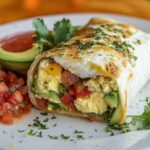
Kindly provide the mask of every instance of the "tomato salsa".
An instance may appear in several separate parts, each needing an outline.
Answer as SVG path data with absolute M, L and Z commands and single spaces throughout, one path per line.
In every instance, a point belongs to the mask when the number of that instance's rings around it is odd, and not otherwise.
M 33 37 L 32 37 L 34 33 L 33 31 L 27 31 L 29 32 L 24 32 L 19 34 L 11 35 L 13 36 L 6 37 L 0 40 L 0 44 L 3 49 L 10 52 L 18 52 L 25 51 L 31 48 L 33 43 Z
M 12 124 L 14 119 L 14 118 L 22 116 L 24 114 L 25 114 L 31 110 L 31 104 L 28 95 L 27 86 L 25 81 L 26 80 L 21 77 L 18 76 L 14 73 L 9 71 L 7 72 L 0 70 L 0 121 L 6 124 Z

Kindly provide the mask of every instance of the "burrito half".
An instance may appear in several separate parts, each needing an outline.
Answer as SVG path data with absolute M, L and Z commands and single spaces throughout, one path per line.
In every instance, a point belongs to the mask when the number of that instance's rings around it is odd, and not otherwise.
M 149 35 L 130 25 L 109 19 L 92 18 L 89 23 L 82 28 L 80 30 L 73 38 L 57 47 L 38 55 L 28 71 L 28 80 L 29 96 L 34 106 L 42 110 L 54 113 L 78 117 L 87 118 L 91 120 L 104 121 L 112 123 L 122 123 L 125 121 L 127 108 L 129 103 L 148 80 L 150 77 L 150 35 Z

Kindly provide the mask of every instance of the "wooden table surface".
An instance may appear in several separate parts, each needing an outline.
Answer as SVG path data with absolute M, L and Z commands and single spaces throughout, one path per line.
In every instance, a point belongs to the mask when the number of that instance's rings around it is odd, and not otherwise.
M 0 24 L 12 21 L 14 21 L 30 17 L 42 15 L 56 14 L 65 13 L 86 12 L 100 12 L 111 13 L 122 14 L 131 16 L 142 17 L 140 18 L 150 19 L 150 0 L 0 0 Z

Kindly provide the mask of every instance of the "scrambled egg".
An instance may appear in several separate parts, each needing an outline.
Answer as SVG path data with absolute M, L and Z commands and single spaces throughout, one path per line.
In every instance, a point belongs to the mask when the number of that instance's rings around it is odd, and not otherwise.
M 90 97 L 84 98 L 79 98 L 76 100 L 75 101 L 75 105 L 77 109 L 78 110 L 85 113 L 91 113 L 102 114 L 107 111 L 107 104 L 106 104 L 104 99 L 104 95 L 111 92 L 112 91 L 117 89 L 117 86 L 115 81 L 108 78 L 101 76 L 97 76 L 99 77 L 92 78 L 84 82 L 83 84 L 88 87 L 89 90 L 92 91 Z
M 104 100 L 103 97 L 103 95 L 101 93 L 95 92 L 91 94 L 90 97 L 86 98 L 79 98 L 73 102 L 75 102 L 75 107 L 76 105 L 77 110 L 85 113 L 91 113 L 102 114 L 107 111 L 107 105 Z
M 81 98 L 77 98 L 74 102 L 75 105 L 77 110 L 84 113 L 91 113 L 102 114 L 107 111 L 107 104 L 105 103 L 104 96 L 107 93 L 111 92 L 112 90 L 116 90 L 117 86 L 115 82 L 112 80 L 108 78 L 100 76 L 97 76 L 99 77 L 92 78 L 83 82 L 84 85 L 88 87 L 91 92 L 92 92 L 89 97 Z M 59 93 L 58 89 L 60 82 L 61 84 L 61 79 L 62 67 L 57 63 L 50 63 L 49 60 L 44 60 L 40 63 L 39 68 L 37 74 L 37 81 L 39 88 L 42 92 L 42 93 L 46 93 L 50 90 L 54 91 L 57 93 Z
M 43 93 L 47 93 L 48 90 L 50 90 L 54 91 L 58 93 L 58 87 L 61 81 L 61 76 L 62 68 L 59 64 L 55 63 L 48 63 L 48 60 L 43 60 L 39 66 L 39 68 L 37 76 L 37 81 L 39 88 L 42 92 Z
M 116 91 L 117 89 L 117 85 L 115 81 L 109 78 L 101 76 L 97 76 L 99 77 L 92 78 L 85 82 L 84 81 L 84 85 L 88 87 L 90 91 L 97 92 L 105 93 L 106 94 L 112 91 Z

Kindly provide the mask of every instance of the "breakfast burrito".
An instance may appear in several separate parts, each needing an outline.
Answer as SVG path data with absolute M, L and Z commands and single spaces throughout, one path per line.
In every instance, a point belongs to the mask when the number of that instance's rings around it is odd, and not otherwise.
M 128 104 L 141 89 L 150 77 L 150 35 L 149 35 L 130 25 L 124 23 L 109 19 L 93 18 L 72 37 L 69 41 L 65 42 L 54 48 L 42 53 L 36 57 L 28 72 L 28 80 L 29 96 L 34 106 L 42 110 L 58 114 L 87 118 L 87 119 L 99 121 L 104 121 L 112 123 L 122 123 L 125 121 Z

